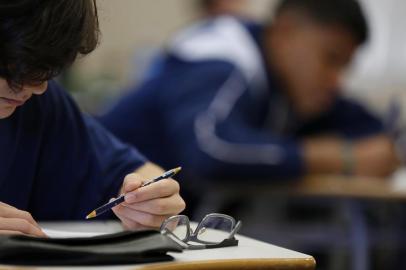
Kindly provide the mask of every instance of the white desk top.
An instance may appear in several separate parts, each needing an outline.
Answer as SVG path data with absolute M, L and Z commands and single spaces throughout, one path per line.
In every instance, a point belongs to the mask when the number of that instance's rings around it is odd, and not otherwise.
M 238 263 L 250 261 L 255 262 L 277 264 L 278 267 L 262 268 L 260 269 L 314 269 L 315 265 L 313 257 L 304 254 L 279 247 L 239 235 L 235 236 L 239 241 L 239 246 L 216 249 L 196 250 L 186 250 L 182 253 L 168 253 L 175 258 L 174 262 L 151 264 L 140 264 L 142 265 L 103 267 L 107 269 L 179 269 L 180 264 L 194 263 L 193 269 L 221 269 L 212 266 L 200 268 L 195 266 L 200 262 L 204 263 L 223 262 L 227 263 L 231 262 Z M 90 232 L 94 233 L 103 232 L 116 232 L 121 230 L 121 226 L 115 222 L 95 222 L 73 223 L 41 223 L 42 227 L 48 229 L 75 232 Z M 160 266 L 170 266 L 177 265 L 175 268 L 160 268 Z M 100 267 L 85 267 L 85 269 L 100 269 Z M 80 269 L 80 267 L 72 267 L 69 269 Z M 0 270 L 7 269 L 4 267 L 0 266 Z M 24 269 L 22 266 L 17 269 Z M 250 269 L 250 267 L 241 269 Z M 42 269 L 50 269 L 49 267 L 45 268 Z

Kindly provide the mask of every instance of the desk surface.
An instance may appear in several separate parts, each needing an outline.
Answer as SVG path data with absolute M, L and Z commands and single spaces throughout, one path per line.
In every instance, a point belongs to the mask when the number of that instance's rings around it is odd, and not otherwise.
M 277 270 L 281 269 L 286 270 L 309 270 L 315 268 L 315 260 L 311 256 L 279 247 L 239 235 L 238 234 L 239 243 L 239 247 L 231 247 L 218 249 L 196 250 L 187 250 L 182 253 L 168 253 L 176 259 L 173 262 L 149 264 L 108 267 L 102 267 L 106 269 L 132 269 L 155 270 L 184 270 L 191 269 L 195 270 L 204 269 L 266 269 Z M 89 232 L 116 232 L 122 229 L 117 222 L 89 222 L 87 223 L 42 223 L 41 227 L 55 230 Z M 34 268 L 17 267 L 12 269 L 34 269 Z M 100 267 L 85 267 L 89 270 L 94 269 L 100 269 Z M 0 266 L 0 270 L 7 269 L 11 267 L 4 266 Z M 73 267 L 70 269 L 79 269 Z
M 298 183 L 291 186 L 290 193 L 297 195 L 320 196 L 330 196 L 365 199 L 388 200 L 406 200 L 406 189 L 401 182 L 394 179 L 384 179 L 360 177 L 336 176 L 311 176 Z M 402 181 L 406 179 L 401 179 Z
M 250 186 L 245 183 L 221 184 L 216 184 L 216 194 L 222 198 L 229 197 L 250 197 L 254 194 L 257 196 L 264 195 L 268 196 L 273 195 L 287 195 L 298 196 L 321 197 L 335 197 L 361 199 L 388 200 L 396 200 L 401 201 L 406 200 L 406 170 L 402 170 L 391 178 L 385 179 L 350 176 L 328 175 L 321 175 L 309 176 L 299 181 L 277 181 L 271 180 L 267 183 L 266 181 L 258 181 L 257 184 Z M 211 193 L 214 193 L 212 188 Z
M 304 254 L 279 247 L 249 238 L 238 235 L 239 243 L 239 247 L 230 247 L 221 249 L 191 250 L 179 254 L 175 253 L 171 254 L 177 261 L 173 263 L 153 265 L 146 267 L 140 267 L 140 269 L 150 270 L 201 269 L 293 269 L 297 270 L 304 269 L 315 269 L 315 262 L 312 257 Z

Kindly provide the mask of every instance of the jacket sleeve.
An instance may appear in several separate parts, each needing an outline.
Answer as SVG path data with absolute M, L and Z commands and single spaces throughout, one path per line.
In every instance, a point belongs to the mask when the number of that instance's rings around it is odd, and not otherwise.
M 217 178 L 234 180 L 238 178 L 245 179 L 259 178 L 268 179 L 282 179 L 300 177 L 303 173 L 303 162 L 301 148 L 296 140 L 286 137 L 280 137 L 265 130 L 252 122 L 250 118 L 250 109 L 256 105 L 248 84 L 240 72 L 230 63 L 210 61 L 197 63 L 183 62 L 179 60 L 172 65 L 161 79 L 158 98 L 159 106 L 164 112 L 162 116 L 166 125 L 167 134 L 173 143 L 173 147 L 185 167 L 191 168 L 192 171 L 207 178 Z

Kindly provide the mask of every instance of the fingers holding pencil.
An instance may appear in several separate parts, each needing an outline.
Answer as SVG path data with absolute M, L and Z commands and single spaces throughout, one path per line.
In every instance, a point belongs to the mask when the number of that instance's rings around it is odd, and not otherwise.
M 121 190 L 121 194 L 125 194 L 136 190 L 144 183 L 145 178 L 139 174 L 137 173 L 131 173 L 124 178 L 123 184 Z
M 157 228 L 168 217 L 179 213 L 185 209 L 185 203 L 179 194 L 180 188 L 178 182 L 170 178 L 181 170 L 177 168 L 168 171 L 157 177 L 147 182 L 141 174 L 133 173 L 126 176 L 121 189 L 121 196 L 100 207 L 87 216 L 87 218 L 92 218 L 106 211 L 112 209 L 116 215 L 122 222 L 126 229 L 153 228 Z
M 168 179 L 157 182 L 151 185 L 139 188 L 132 194 L 131 193 L 127 194 L 130 198 L 125 200 L 123 203 L 113 208 L 114 212 L 123 223 L 124 227 L 127 229 L 154 228 L 158 228 L 167 217 L 177 214 L 184 210 L 185 206 L 185 203 L 179 194 L 179 185 L 174 179 Z M 134 197 L 129 195 L 136 195 Z
M 179 194 L 180 188 L 179 183 L 173 179 L 165 179 L 148 186 L 142 187 L 133 191 L 127 193 L 125 197 L 125 204 L 131 204 L 156 199 L 163 198 L 171 196 L 175 194 Z

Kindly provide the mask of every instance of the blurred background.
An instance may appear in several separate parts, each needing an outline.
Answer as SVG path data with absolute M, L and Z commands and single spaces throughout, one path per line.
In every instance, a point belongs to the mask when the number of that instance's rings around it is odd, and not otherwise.
M 91 55 L 77 61 L 75 65 L 61 76 L 60 81 L 71 93 L 84 111 L 94 114 L 101 113 L 130 88 L 140 82 L 149 71 L 151 61 L 161 50 L 165 50 L 166 43 L 173 34 L 203 16 L 197 0 L 136 0 L 97 0 L 98 5 L 102 38 L 99 48 Z M 406 104 L 406 36 L 403 29 L 406 24 L 406 0 L 360 0 L 370 21 L 371 35 L 370 42 L 359 51 L 352 66 L 345 79 L 345 88 L 346 94 L 364 103 L 372 110 L 383 116 L 387 113 L 388 107 L 392 100 L 396 100 L 402 104 Z M 277 233 L 267 238 L 260 235 L 252 235 L 267 241 L 314 255 L 319 265 L 318 269 L 385 269 L 386 260 L 393 260 L 403 254 L 389 249 L 377 249 L 369 254 L 363 254 L 363 245 L 373 244 L 365 241 L 362 237 L 363 231 L 358 234 L 357 211 L 353 212 L 353 207 L 348 207 L 351 202 L 341 202 L 337 211 L 343 216 L 351 220 L 349 228 L 353 234 L 349 245 L 350 249 L 344 245 L 332 251 L 333 255 L 326 259 L 325 254 L 319 250 L 312 250 L 302 242 L 311 243 L 324 235 L 318 232 L 328 227 L 310 226 L 297 216 L 289 222 L 298 223 L 308 237 L 304 237 L 301 244 L 297 242 L 279 241 L 281 237 L 287 239 L 286 235 Z M 259 21 L 268 19 L 277 0 L 249 0 L 240 12 L 246 16 Z M 399 205 L 391 201 L 378 207 L 373 203 L 368 206 L 371 210 L 366 220 L 387 220 L 380 228 L 391 225 L 391 218 L 398 217 L 399 213 L 391 214 L 397 211 Z M 367 268 L 362 262 L 351 263 L 351 256 L 366 256 L 371 255 L 381 259 L 372 261 Z M 322 217 L 330 221 L 329 210 L 318 213 Z M 341 242 L 338 234 L 324 242 Z M 343 225 L 343 221 L 335 215 L 333 223 Z M 262 220 L 248 220 L 253 224 Z M 394 234 L 394 239 L 404 235 Z M 279 214 L 271 213 L 276 218 Z M 264 201 L 265 209 L 268 202 Z M 332 204 L 337 203 L 333 199 Z
M 63 76 L 62 82 L 67 89 L 72 92 L 74 96 L 85 111 L 96 113 L 108 102 L 121 94 L 129 86 L 137 82 L 148 68 L 152 57 L 160 50 L 164 49 L 165 44 L 171 36 L 184 27 L 189 25 L 202 16 L 199 1 L 191 0 L 156 0 L 152 1 L 144 0 L 121 0 L 115 1 L 97 0 L 102 38 L 98 49 L 90 55 L 76 62 L 72 69 Z M 262 20 L 268 15 L 276 1 L 268 0 L 250 0 L 242 12 L 255 19 Z
M 75 97 L 84 110 L 96 113 L 107 103 L 119 95 L 130 85 L 136 83 L 138 79 L 142 77 L 150 62 L 152 56 L 164 47 L 167 40 L 177 31 L 191 23 L 202 15 L 197 0 L 156 0 L 152 1 L 144 0 L 119 0 L 115 1 L 103 0 L 98 1 L 102 39 L 98 49 L 89 56 L 79 60 L 75 65 L 63 78 L 63 83 L 68 90 L 74 93 Z M 394 97 L 406 102 L 405 92 L 406 80 L 406 48 L 403 27 L 406 23 L 406 18 L 403 14 L 406 10 L 406 2 L 401 0 L 361 0 L 365 11 L 368 15 L 372 34 L 369 44 L 360 51 L 346 80 L 348 94 L 358 98 L 369 104 L 375 110 L 383 114 L 389 100 Z M 263 20 L 269 17 L 277 0 L 249 0 L 243 11 L 246 15 L 258 20 Z

